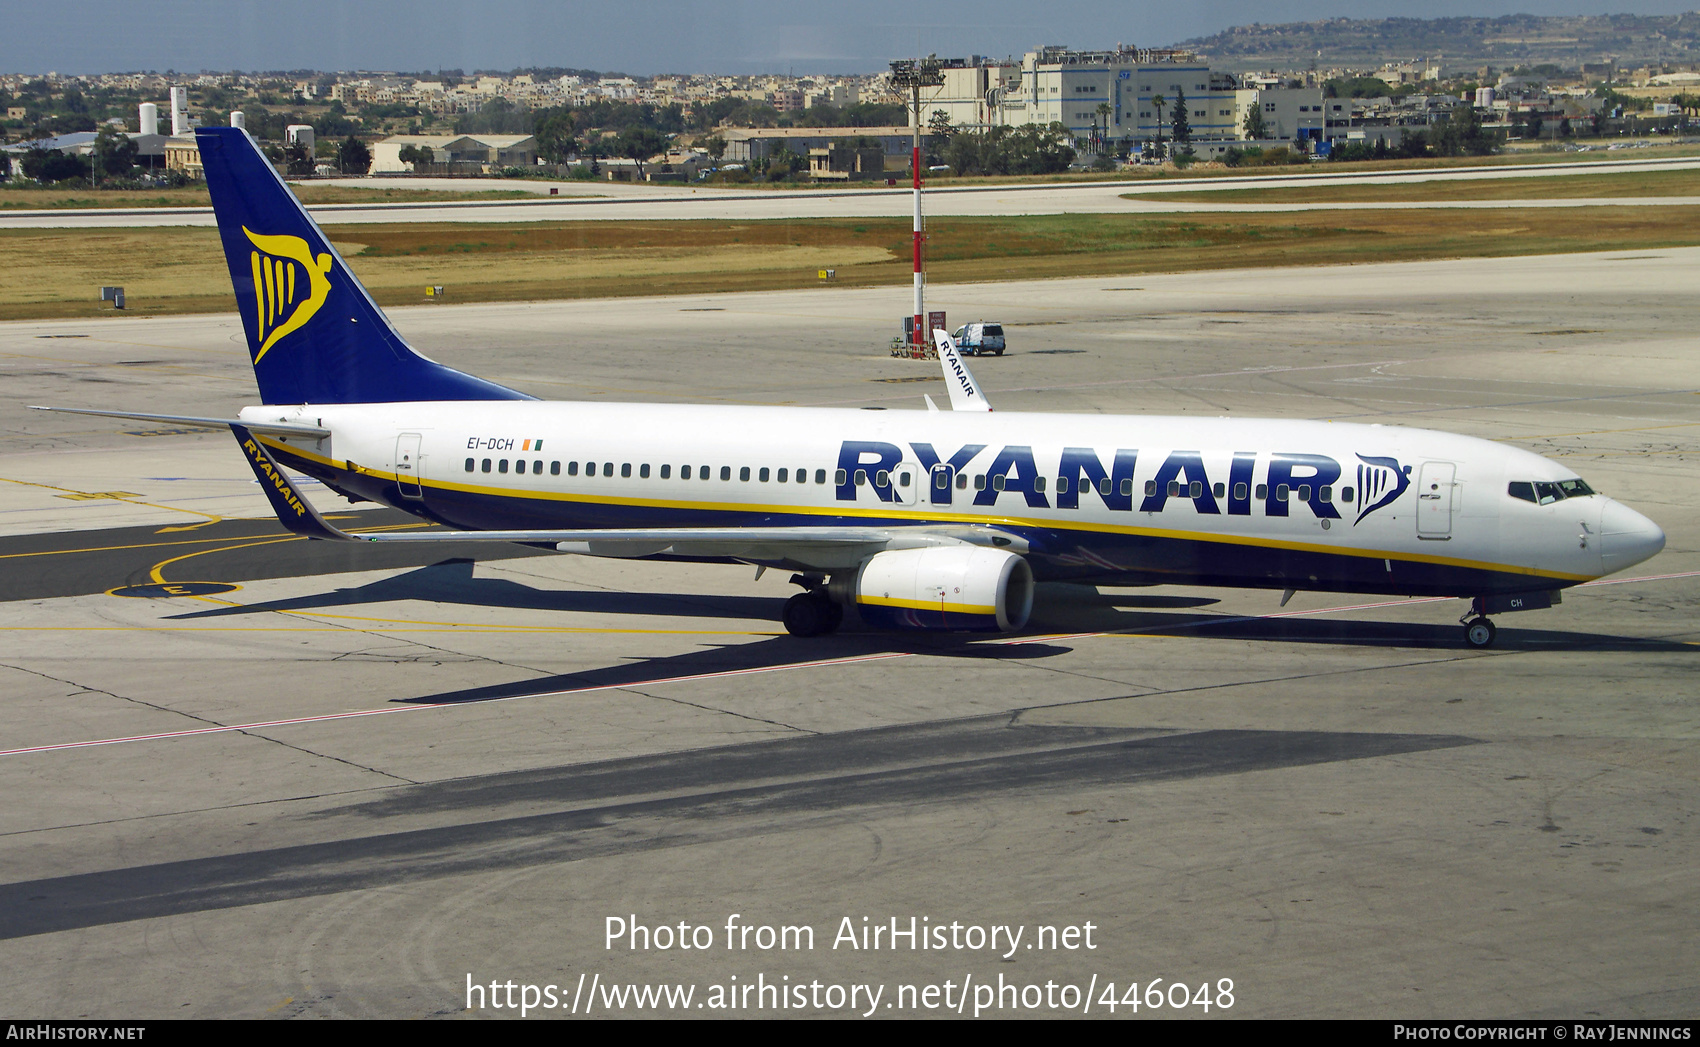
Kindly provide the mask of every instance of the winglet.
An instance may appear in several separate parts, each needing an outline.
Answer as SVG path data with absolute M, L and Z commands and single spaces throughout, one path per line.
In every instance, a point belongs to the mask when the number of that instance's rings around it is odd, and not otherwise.
M 325 540 L 348 541 L 360 540 L 328 523 L 306 500 L 265 448 L 245 426 L 232 424 L 230 428 L 248 460 L 260 485 L 285 529 L 306 537 Z
M 992 408 L 983 391 L 963 361 L 950 335 L 944 329 L 934 329 L 933 334 L 950 397 L 952 411 L 975 411 L 990 412 Z

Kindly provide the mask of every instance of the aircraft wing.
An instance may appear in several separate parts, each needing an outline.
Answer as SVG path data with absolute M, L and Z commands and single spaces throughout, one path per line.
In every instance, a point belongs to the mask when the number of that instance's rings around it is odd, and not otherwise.
M 348 533 L 327 522 L 303 496 L 262 443 L 254 438 L 244 423 L 232 422 L 230 426 L 283 526 L 294 533 L 320 540 L 390 543 L 476 541 L 551 546 L 560 552 L 607 557 L 628 558 L 667 554 L 697 558 L 720 558 L 809 569 L 845 569 L 880 551 L 950 545 L 985 545 L 1025 554 L 1028 543 L 1018 535 L 993 527 L 975 525 L 771 527 L 640 528 L 616 529 Z

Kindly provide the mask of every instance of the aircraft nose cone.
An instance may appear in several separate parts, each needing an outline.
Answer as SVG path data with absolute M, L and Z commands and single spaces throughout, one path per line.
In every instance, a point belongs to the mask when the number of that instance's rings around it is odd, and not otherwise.
M 1645 516 L 1615 501 L 1607 501 L 1602 511 L 1601 524 L 1602 565 L 1604 573 L 1609 574 L 1647 560 L 1662 550 L 1665 544 L 1665 534 L 1659 526 Z

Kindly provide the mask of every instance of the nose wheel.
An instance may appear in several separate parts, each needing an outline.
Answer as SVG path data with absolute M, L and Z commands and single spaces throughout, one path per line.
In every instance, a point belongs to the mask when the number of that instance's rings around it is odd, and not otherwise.
M 1463 623 L 1466 644 L 1473 649 L 1485 649 L 1491 647 L 1496 640 L 1497 630 L 1491 620 L 1484 616 L 1466 618 Z

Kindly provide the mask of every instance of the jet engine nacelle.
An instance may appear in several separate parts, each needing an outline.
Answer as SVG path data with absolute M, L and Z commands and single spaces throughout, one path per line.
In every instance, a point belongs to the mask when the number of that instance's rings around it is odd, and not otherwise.
M 1034 586 L 1031 568 L 1021 556 L 1003 550 L 966 546 L 950 546 L 880 552 L 864 564 L 857 575 L 853 598 L 864 621 L 883 628 L 962 631 L 1011 631 L 1024 627 L 1031 611 Z

